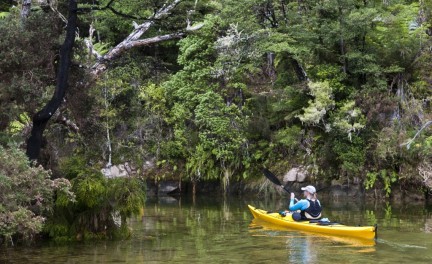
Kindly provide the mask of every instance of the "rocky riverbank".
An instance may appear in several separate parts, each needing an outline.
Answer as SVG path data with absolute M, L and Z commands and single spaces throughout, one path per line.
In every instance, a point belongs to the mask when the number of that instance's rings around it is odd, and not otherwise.
M 403 186 L 395 184 L 391 185 L 391 192 L 387 195 L 384 187 L 380 182 L 376 182 L 373 188 L 366 190 L 364 183 L 359 178 L 334 180 L 330 182 L 320 181 L 316 179 L 309 173 L 310 168 L 303 166 L 290 168 L 279 180 L 289 189 L 300 194 L 301 187 L 308 185 L 314 185 L 321 197 L 327 197 L 335 200 L 346 199 L 390 200 L 396 202 L 419 201 L 432 201 L 432 193 L 418 186 L 412 185 L 407 185 Z M 193 184 L 189 182 L 177 180 L 163 180 L 159 181 L 151 180 L 147 180 L 147 197 L 188 194 L 193 192 Z M 262 187 L 258 184 L 251 184 L 250 182 L 234 181 L 230 183 L 227 194 L 232 195 L 256 195 L 262 191 Z M 136 176 L 136 170 L 128 164 L 122 164 L 117 166 L 113 166 L 108 170 L 103 168 L 102 173 L 108 178 Z M 222 184 L 218 181 L 200 181 L 195 183 L 195 188 L 196 194 L 223 194 Z M 270 184 L 268 188 L 282 192 L 277 186 Z
M 377 187 L 366 191 L 363 185 L 357 182 L 343 183 L 333 182 L 329 184 L 325 183 L 317 183 L 305 181 L 303 182 L 292 182 L 287 184 L 289 189 L 300 195 L 300 187 L 311 184 L 316 186 L 320 197 L 326 197 L 334 200 L 355 199 L 380 200 L 388 200 L 394 202 L 409 202 L 413 201 L 426 202 L 432 202 L 432 195 L 419 188 L 412 186 L 393 186 L 391 194 L 387 197 L 383 188 Z M 192 184 L 189 182 L 183 182 L 168 180 L 159 182 L 147 181 L 147 197 L 171 195 L 187 195 L 192 193 Z M 228 189 L 228 195 L 232 195 L 253 196 L 260 195 L 258 188 L 251 188 L 248 184 L 241 182 L 233 182 Z M 223 195 L 222 184 L 216 180 L 211 182 L 200 182 L 196 184 L 196 195 L 202 194 Z M 272 186 L 284 196 L 284 192 L 278 190 L 278 186 Z

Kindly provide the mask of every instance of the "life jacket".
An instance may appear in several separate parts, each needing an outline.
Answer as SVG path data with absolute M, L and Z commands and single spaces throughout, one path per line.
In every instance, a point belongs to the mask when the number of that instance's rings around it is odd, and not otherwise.
M 318 200 L 313 201 L 309 199 L 307 199 L 309 202 L 309 207 L 305 210 L 301 212 L 302 218 L 306 219 L 313 218 L 311 219 L 316 219 L 321 217 L 321 214 L 322 208 Z

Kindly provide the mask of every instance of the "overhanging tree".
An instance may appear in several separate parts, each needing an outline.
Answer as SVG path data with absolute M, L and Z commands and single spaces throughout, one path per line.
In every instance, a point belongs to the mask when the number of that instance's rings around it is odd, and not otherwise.
M 43 109 L 36 113 L 33 117 L 33 125 L 30 137 L 27 142 L 27 149 L 26 153 L 30 160 L 35 160 L 38 158 L 42 144 L 43 137 L 43 133 L 48 122 L 53 115 L 57 110 L 63 101 L 67 90 L 69 74 L 69 68 L 70 68 L 72 52 L 75 41 L 75 35 L 77 24 L 77 7 L 78 3 L 77 0 L 69 0 L 69 4 L 68 8 L 69 14 L 66 30 L 66 36 L 60 51 L 60 61 L 57 74 L 56 87 L 53 95 L 50 101 L 45 105 Z
M 89 7 L 78 8 L 78 0 L 70 0 L 68 9 L 69 15 L 66 28 L 66 36 L 60 52 L 60 61 L 57 76 L 55 92 L 50 101 L 38 112 L 33 117 L 33 125 L 30 137 L 27 142 L 27 154 L 30 160 L 37 160 L 42 145 L 43 133 L 49 120 L 54 114 L 64 100 L 68 85 L 69 70 L 71 63 L 71 57 L 76 36 L 78 12 L 108 9 L 117 15 L 123 16 L 125 15 L 115 10 L 112 6 L 115 0 L 107 1 L 106 7 Z M 134 28 L 130 34 L 122 41 L 110 49 L 106 54 L 102 55 L 98 54 L 93 48 L 92 41 L 92 34 L 91 32 L 89 38 L 85 41 L 90 51 L 96 58 L 96 63 L 92 66 L 91 74 L 96 78 L 106 70 L 109 63 L 121 56 L 124 53 L 132 48 L 146 46 L 173 39 L 177 39 L 182 37 L 189 31 L 193 31 L 199 29 L 202 25 L 192 26 L 188 25 L 184 30 L 158 36 L 141 39 L 142 35 L 148 31 L 156 22 L 170 15 L 173 11 L 183 0 L 172 0 L 174 1 L 163 2 L 157 10 L 140 24 L 134 23 Z M 93 27 L 90 26 L 90 33 Z

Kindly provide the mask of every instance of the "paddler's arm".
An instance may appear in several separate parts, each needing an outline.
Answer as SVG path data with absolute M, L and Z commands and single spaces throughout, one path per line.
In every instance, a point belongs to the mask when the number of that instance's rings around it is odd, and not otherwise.
M 303 210 L 307 209 L 309 207 L 309 203 L 308 201 L 303 199 L 294 204 L 295 200 L 295 196 L 294 193 L 291 193 L 291 197 L 290 201 L 289 208 L 290 211 Z

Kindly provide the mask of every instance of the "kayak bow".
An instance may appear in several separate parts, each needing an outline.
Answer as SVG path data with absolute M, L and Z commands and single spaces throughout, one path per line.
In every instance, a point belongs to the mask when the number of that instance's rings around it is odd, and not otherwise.
M 319 222 L 305 221 L 296 221 L 292 219 L 292 214 L 288 213 L 284 217 L 277 213 L 268 213 L 266 210 L 258 209 L 248 204 L 248 206 L 254 218 L 260 219 L 273 224 L 281 226 L 305 231 L 316 232 L 320 233 L 333 235 L 338 236 L 344 236 L 360 238 L 365 239 L 372 239 L 376 238 L 376 227 L 372 226 L 364 226 L 360 227 L 350 226 L 346 226 L 341 224 L 335 223 L 328 225 L 323 225 Z

